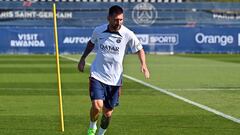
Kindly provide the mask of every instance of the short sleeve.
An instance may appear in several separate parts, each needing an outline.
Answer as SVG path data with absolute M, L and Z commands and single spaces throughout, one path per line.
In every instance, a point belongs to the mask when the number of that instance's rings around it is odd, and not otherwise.
M 91 37 L 91 42 L 94 44 L 96 44 L 97 40 L 97 32 L 95 28 L 94 30 Z
M 143 48 L 142 45 L 139 40 L 133 32 L 130 32 L 129 38 L 130 38 L 128 43 L 130 48 L 132 49 L 130 50 L 134 53 L 135 53 L 142 49 Z

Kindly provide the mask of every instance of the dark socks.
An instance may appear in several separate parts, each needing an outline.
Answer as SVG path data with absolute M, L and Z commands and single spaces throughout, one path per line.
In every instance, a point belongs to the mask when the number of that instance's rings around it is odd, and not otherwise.
M 107 129 L 107 128 L 109 125 L 111 118 L 112 117 L 107 117 L 104 115 L 102 115 L 101 124 L 102 125 L 100 125 L 102 129 Z

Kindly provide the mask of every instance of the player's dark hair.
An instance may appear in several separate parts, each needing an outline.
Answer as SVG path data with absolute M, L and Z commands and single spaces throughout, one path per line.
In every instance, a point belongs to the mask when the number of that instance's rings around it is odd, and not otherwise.
M 109 14 L 107 15 L 112 16 L 115 14 L 122 14 L 123 13 L 123 9 L 119 6 L 117 5 L 115 5 L 109 8 Z

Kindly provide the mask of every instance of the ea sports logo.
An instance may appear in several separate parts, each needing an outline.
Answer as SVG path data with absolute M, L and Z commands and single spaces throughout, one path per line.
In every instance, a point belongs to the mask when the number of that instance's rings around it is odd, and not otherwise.
M 143 26 L 147 26 L 152 25 L 155 21 L 158 15 L 156 8 L 151 4 L 149 3 L 141 3 L 134 6 L 132 13 L 132 18 L 136 24 Z

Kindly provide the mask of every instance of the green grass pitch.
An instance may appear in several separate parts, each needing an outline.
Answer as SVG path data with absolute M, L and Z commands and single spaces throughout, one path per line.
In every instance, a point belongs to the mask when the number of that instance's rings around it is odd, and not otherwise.
M 63 106 L 65 118 L 65 132 L 61 134 L 59 120 L 55 57 L 51 55 L 0 55 L 0 135 L 85 135 L 89 124 L 89 116 L 90 100 L 88 94 L 88 87 L 89 65 L 83 74 L 77 71 L 77 63 L 64 58 L 60 58 L 62 83 L 63 102 Z M 210 107 L 239 119 L 240 115 L 240 55 L 219 55 L 208 54 L 204 55 L 177 55 L 171 56 L 151 55 L 147 55 L 147 59 L 152 78 L 146 81 L 140 70 L 138 59 L 136 55 L 126 55 L 124 63 L 124 73 L 128 75 L 169 91 L 191 100 Z M 107 135 L 191 135 L 240 135 L 240 124 L 214 114 L 169 96 L 128 79 L 124 78 L 122 94 L 120 98 L 120 106 L 115 109 L 111 123 Z M 80 55 L 68 55 L 68 57 L 79 59 Z M 95 56 L 91 54 L 87 60 L 90 63 Z

